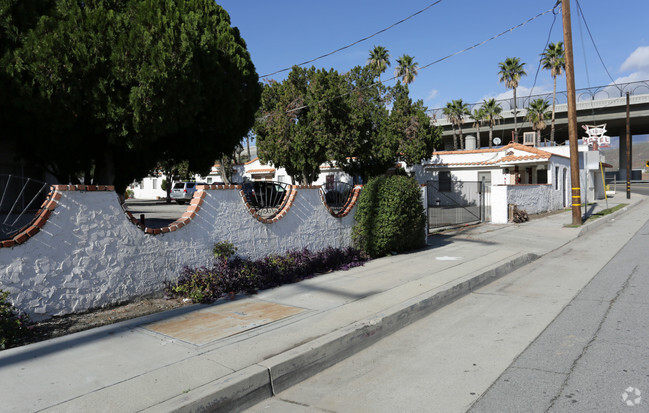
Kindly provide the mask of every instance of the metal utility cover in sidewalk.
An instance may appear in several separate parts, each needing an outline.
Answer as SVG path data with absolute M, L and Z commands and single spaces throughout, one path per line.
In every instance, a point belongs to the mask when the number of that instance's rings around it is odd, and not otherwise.
M 210 307 L 202 310 L 179 316 L 163 321 L 143 326 L 145 329 L 181 340 L 196 345 L 202 345 L 280 320 L 305 311 L 304 309 L 267 302 L 246 301 L 234 302 Z

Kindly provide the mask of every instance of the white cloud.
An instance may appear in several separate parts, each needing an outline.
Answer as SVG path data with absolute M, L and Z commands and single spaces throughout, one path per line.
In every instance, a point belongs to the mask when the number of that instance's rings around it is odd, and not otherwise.
M 640 46 L 625 60 L 620 69 L 620 71 L 630 71 L 634 70 L 642 72 L 649 73 L 649 46 Z
M 427 97 L 427 101 L 428 99 L 429 101 L 434 99 L 438 96 L 439 92 L 438 90 L 434 89 L 432 90 L 431 90 Z

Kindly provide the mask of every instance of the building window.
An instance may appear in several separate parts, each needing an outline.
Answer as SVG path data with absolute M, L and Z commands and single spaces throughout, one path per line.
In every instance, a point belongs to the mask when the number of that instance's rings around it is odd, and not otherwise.
M 326 176 L 326 188 L 328 191 L 334 189 L 334 186 L 335 178 L 333 174 L 330 174 Z
M 548 182 L 547 177 L 548 173 L 547 169 L 537 169 L 537 184 L 547 184 Z
M 555 178 L 555 190 L 558 190 L 559 188 L 559 166 L 555 167 L 555 174 L 554 172 Z
M 451 172 L 449 171 L 440 171 L 438 177 L 439 175 L 439 191 L 442 192 L 451 192 Z
M 158 179 L 154 178 L 152 180 L 152 189 L 155 189 L 153 190 L 157 189 L 157 180 Z

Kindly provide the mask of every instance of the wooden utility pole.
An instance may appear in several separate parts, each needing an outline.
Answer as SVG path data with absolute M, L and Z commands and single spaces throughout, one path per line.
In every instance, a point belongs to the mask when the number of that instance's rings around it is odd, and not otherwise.
M 572 190 L 572 225 L 582 225 L 582 220 L 579 170 L 577 124 L 576 102 L 574 72 L 570 6 L 570 0 L 561 0 L 562 6 L 562 12 L 563 30 L 565 53 L 565 67 L 567 91 L 568 116 L 570 155 L 571 182 Z
M 630 185 L 632 170 L 632 158 L 631 154 L 632 142 L 630 130 L 630 96 L 629 92 L 626 92 L 626 198 L 630 199 Z

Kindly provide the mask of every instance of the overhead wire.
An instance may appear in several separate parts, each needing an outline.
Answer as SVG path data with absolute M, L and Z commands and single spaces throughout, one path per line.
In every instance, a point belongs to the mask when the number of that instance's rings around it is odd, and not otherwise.
M 578 6 L 577 10 L 579 21 L 579 30 L 583 56 L 586 76 L 587 84 L 588 88 L 592 87 L 591 86 L 589 71 L 589 67 L 587 58 L 586 53 L 586 48 L 585 43 L 583 38 L 582 19 L 581 17 L 583 16 L 580 8 Z M 591 105 L 591 119 L 595 120 L 595 114 L 592 102 Z
M 434 65 L 453 57 L 479 47 L 504 35 L 518 29 L 543 16 L 555 10 L 558 6 L 556 4 L 554 7 L 538 14 L 526 20 L 487 39 L 461 50 L 443 57 L 418 68 L 418 72 L 424 70 Z M 394 76 L 379 82 L 375 82 L 359 90 L 362 90 L 397 79 L 400 76 Z M 311 105 L 305 105 L 285 111 L 289 113 L 307 108 Z M 348 95 L 353 92 L 348 92 L 338 96 L 317 102 L 317 104 L 321 103 L 330 99 L 337 99 Z
M 332 55 L 368 40 L 391 29 L 424 12 L 436 5 L 442 2 L 444 0 L 437 0 L 424 8 L 396 22 L 391 25 L 372 34 L 355 41 L 347 45 L 312 59 L 297 64 L 297 66 L 302 66 Z M 268 74 L 262 75 L 261 78 L 265 77 L 272 76 L 276 74 L 291 70 L 292 67 L 288 67 Z
M 557 18 L 558 12 L 557 10 L 561 2 L 557 2 L 552 10 L 553 14 L 553 20 L 550 26 L 545 44 L 542 51 L 545 51 L 550 41 L 555 23 Z M 539 59 L 535 75 L 533 84 L 530 90 L 528 97 L 528 104 L 530 100 L 533 93 L 533 90 L 536 85 L 541 66 L 541 59 Z M 521 125 L 521 130 L 528 120 L 524 119 Z
M 604 62 L 595 42 L 589 27 L 582 9 L 581 10 L 580 1 L 576 0 L 577 7 L 580 15 L 584 23 L 592 43 L 594 47 L 599 59 L 607 74 L 613 85 L 617 87 L 618 90 L 622 91 L 610 74 Z

